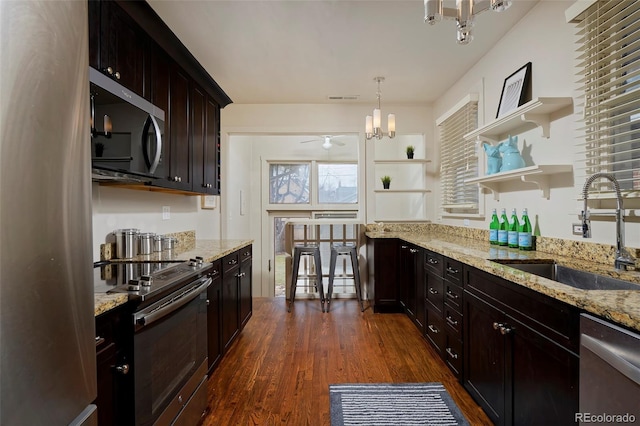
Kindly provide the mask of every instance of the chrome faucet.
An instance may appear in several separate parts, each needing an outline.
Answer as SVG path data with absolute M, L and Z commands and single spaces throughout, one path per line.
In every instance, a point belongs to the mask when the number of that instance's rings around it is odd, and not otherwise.
M 583 196 L 584 204 L 582 214 L 582 226 L 583 238 L 591 238 L 591 234 L 589 214 L 587 204 L 590 185 L 598 178 L 606 178 L 612 182 L 616 193 L 617 202 L 616 211 L 616 256 L 614 264 L 616 270 L 625 270 L 631 266 L 635 267 L 635 260 L 624 246 L 624 215 L 623 200 L 618 181 L 612 174 L 606 173 L 595 173 L 588 178 L 585 183 L 583 189 Z

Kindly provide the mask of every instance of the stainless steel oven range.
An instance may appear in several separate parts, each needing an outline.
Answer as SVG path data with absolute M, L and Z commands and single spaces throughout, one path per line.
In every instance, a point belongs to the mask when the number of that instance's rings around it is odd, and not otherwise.
M 151 425 L 196 425 L 205 411 L 207 403 L 206 379 L 207 375 L 207 288 L 211 282 L 208 271 L 212 265 L 199 258 L 179 263 L 113 263 L 96 268 L 96 279 L 100 280 L 98 285 L 107 286 L 107 292 L 125 292 L 129 294 L 130 314 L 121 337 L 122 351 L 120 358 L 129 369 L 118 377 L 115 394 L 117 410 L 116 416 L 118 424 L 142 426 Z

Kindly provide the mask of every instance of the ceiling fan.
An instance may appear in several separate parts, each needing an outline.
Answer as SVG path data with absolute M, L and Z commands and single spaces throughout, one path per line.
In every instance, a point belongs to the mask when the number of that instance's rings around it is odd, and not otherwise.
M 319 141 L 323 141 L 322 148 L 329 150 L 333 145 L 334 144 L 339 146 L 343 146 L 346 144 L 344 143 L 334 139 L 345 135 L 320 135 L 322 136 L 318 136 L 323 139 L 318 138 L 309 140 L 301 141 L 299 142 L 302 143 L 307 143 Z

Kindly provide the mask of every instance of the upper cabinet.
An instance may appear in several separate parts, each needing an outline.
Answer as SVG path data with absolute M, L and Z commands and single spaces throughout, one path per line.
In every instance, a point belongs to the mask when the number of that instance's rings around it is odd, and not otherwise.
M 117 3 L 109 1 L 89 1 L 90 29 L 90 65 L 116 80 L 124 86 L 149 100 L 149 59 L 148 55 L 150 40 L 142 29 Z
M 232 101 L 148 4 L 144 1 L 89 0 L 89 62 L 91 66 L 103 72 L 165 111 L 165 126 L 160 164 L 157 170 L 162 178 L 156 180 L 149 185 L 173 192 L 218 195 L 220 191 L 220 110 Z

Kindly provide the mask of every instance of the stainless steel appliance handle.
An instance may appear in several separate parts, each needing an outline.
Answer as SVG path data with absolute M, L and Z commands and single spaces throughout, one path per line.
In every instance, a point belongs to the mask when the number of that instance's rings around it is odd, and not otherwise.
M 147 326 L 161 319 L 185 305 L 194 299 L 213 282 L 211 277 L 202 277 L 193 283 L 185 290 L 174 296 L 170 296 L 152 305 L 145 309 L 134 314 L 134 323 L 136 331 L 143 327 Z
M 142 144 L 144 157 L 147 163 L 149 169 L 149 173 L 153 174 L 159 164 L 161 155 L 162 145 L 162 137 L 160 129 L 157 121 L 155 117 L 151 114 L 149 114 L 144 127 L 144 131 L 142 137 Z M 148 146 L 145 139 L 146 139 L 148 134 L 149 128 L 149 124 L 153 124 L 153 126 L 156 136 L 156 146 L 154 159 L 151 161 L 148 154 Z
M 618 371 L 637 384 L 640 385 L 640 367 L 624 356 L 625 354 L 618 350 L 614 346 L 608 345 L 599 340 L 587 335 L 583 334 L 581 336 L 581 346 L 585 347 L 610 365 Z

